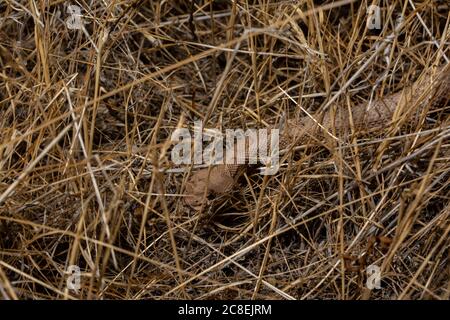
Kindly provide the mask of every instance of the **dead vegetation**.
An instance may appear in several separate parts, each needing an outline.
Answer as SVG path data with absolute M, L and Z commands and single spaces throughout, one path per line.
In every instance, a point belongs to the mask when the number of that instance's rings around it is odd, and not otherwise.
M 448 98 L 434 108 L 424 108 L 417 122 L 396 121 L 379 131 L 348 137 L 332 147 L 322 144 L 291 150 L 278 175 L 267 178 L 252 172 L 245 175 L 236 190 L 217 199 L 200 213 L 188 210 L 181 200 L 188 176 L 197 167 L 177 167 L 171 162 L 171 133 L 178 127 L 192 128 L 195 120 L 202 119 L 208 128 L 259 128 L 301 115 L 300 105 L 310 113 L 327 111 L 331 107 L 348 109 L 358 104 L 403 89 L 433 67 L 448 64 L 450 32 L 449 7 L 447 1 L 374 1 L 381 9 L 381 29 L 367 29 L 367 8 L 372 1 L 228 1 L 81 1 L 7 0 L 0 2 L 0 296 L 4 299 L 87 299 L 421 299 L 448 299 L 450 294 L 449 241 L 450 127 Z M 81 267 L 81 289 L 76 292 L 67 288 L 68 270 L 72 264 Z M 368 265 L 381 267 L 381 289 L 367 289 Z M 80 6 L 83 29 L 68 28 L 75 22 L 68 5 Z

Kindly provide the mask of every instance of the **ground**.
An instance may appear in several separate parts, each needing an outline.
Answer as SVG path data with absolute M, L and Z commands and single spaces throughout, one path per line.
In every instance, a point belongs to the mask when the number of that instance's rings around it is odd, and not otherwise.
M 261 128 L 279 123 L 282 119 L 303 116 L 299 106 L 313 114 L 338 93 L 335 108 L 346 108 L 403 89 L 434 65 L 444 65 L 449 58 L 450 20 L 448 1 L 352 1 L 274 0 L 112 1 L 4 0 L 0 6 L 0 298 L 9 299 L 448 299 L 450 294 L 449 241 L 449 153 L 449 100 L 437 108 L 430 109 L 415 123 L 386 124 L 385 129 L 347 138 L 347 149 L 318 145 L 292 150 L 278 174 L 266 179 L 255 171 L 248 172 L 231 193 L 214 200 L 201 212 L 189 209 L 182 200 L 186 181 L 196 166 L 176 166 L 171 159 L 171 135 L 176 128 L 192 129 L 198 119 L 209 129 Z M 344 90 L 340 90 L 355 73 L 359 76 Z

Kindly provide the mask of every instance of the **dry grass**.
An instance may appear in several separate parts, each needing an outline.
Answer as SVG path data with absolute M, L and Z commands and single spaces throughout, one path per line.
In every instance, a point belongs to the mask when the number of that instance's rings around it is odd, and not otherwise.
M 180 200 L 191 167 L 177 173 L 170 159 L 170 134 L 179 126 L 191 128 L 195 119 L 203 119 L 209 128 L 253 128 L 280 121 L 283 114 L 295 117 L 300 111 L 283 90 L 310 112 L 317 111 L 338 93 L 335 104 L 343 109 L 404 87 L 433 65 L 443 65 L 449 54 L 450 16 L 447 1 L 380 1 L 383 30 L 366 29 L 366 8 L 373 1 L 230 1 L 72 1 L 83 8 L 85 31 L 67 29 L 67 2 L 56 0 L 6 0 L 0 2 L 0 297 L 26 299 L 78 298 L 109 299 L 297 299 L 448 299 L 450 294 L 449 241 L 450 188 L 449 103 L 428 111 L 416 125 L 405 123 L 344 141 L 344 148 L 327 148 L 321 145 L 293 152 L 278 174 L 265 180 L 259 174 L 247 174 L 238 190 L 201 214 L 187 210 Z M 366 266 L 372 264 L 382 267 L 382 290 L 366 289 Z M 68 265 L 81 267 L 81 289 L 77 294 L 66 287 Z M 344 90 L 340 90 L 357 71 L 360 75 Z M 395 33 L 397 16 L 403 11 L 404 19 Z

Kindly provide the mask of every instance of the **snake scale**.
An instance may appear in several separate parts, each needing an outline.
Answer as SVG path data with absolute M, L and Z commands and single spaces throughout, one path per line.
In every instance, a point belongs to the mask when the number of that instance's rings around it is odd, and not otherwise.
M 336 108 L 335 113 L 331 108 L 323 112 L 293 120 L 288 120 L 280 131 L 279 144 L 280 150 L 295 146 L 301 146 L 315 139 L 326 143 L 330 138 L 344 137 L 361 132 L 386 128 L 393 122 L 405 119 L 410 123 L 418 120 L 423 110 L 437 105 L 450 98 L 450 66 L 446 65 L 428 70 L 411 85 L 398 92 L 384 96 L 373 101 L 359 104 L 352 107 L 350 112 L 344 107 Z M 237 183 L 238 178 L 251 166 L 247 163 L 241 164 L 221 164 L 199 170 L 193 173 L 187 182 L 184 194 L 184 202 L 190 207 L 199 211 L 207 202 L 208 195 L 220 195 L 228 193 L 233 190 Z M 247 151 L 254 147 L 247 144 Z

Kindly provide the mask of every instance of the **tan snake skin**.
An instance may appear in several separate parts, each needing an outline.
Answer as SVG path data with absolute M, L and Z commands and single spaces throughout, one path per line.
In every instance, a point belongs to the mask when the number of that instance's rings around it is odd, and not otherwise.
M 304 117 L 299 120 L 288 120 L 284 128 L 280 130 L 279 149 L 282 150 L 295 145 L 299 146 L 315 139 L 325 142 L 334 137 L 344 137 L 354 132 L 382 129 L 390 126 L 394 122 L 405 118 L 410 122 L 417 121 L 424 108 L 435 106 L 450 97 L 450 69 L 447 65 L 426 72 L 415 83 L 399 92 L 385 96 L 370 103 L 364 103 L 354 106 L 351 110 L 351 119 L 346 108 L 337 108 L 334 117 L 331 110 L 323 112 L 322 117 L 318 114 L 308 117 Z M 211 194 L 218 195 L 228 193 L 236 186 L 237 180 L 250 166 L 246 164 L 226 164 L 217 165 L 194 172 L 186 184 L 184 202 L 193 209 L 200 210 L 207 202 L 206 197 Z

